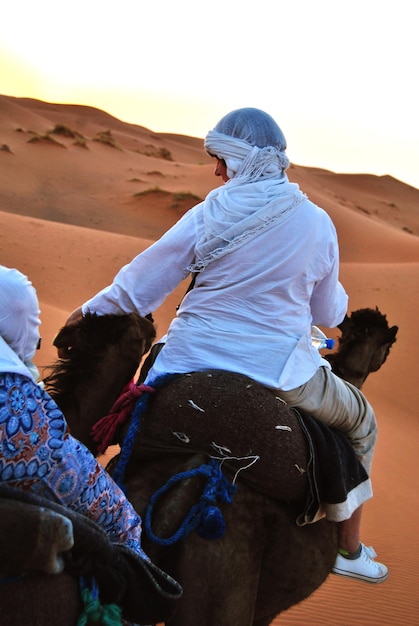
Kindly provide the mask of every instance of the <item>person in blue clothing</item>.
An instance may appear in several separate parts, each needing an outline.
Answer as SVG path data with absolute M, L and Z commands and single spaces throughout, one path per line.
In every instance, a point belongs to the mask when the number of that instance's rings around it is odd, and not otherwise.
M 85 446 L 71 435 L 63 413 L 38 381 L 38 371 L 32 360 L 40 343 L 40 312 L 36 291 L 27 277 L 16 269 L 0 265 L 0 482 L 14 488 L 14 493 L 20 489 L 42 497 L 95 522 L 107 535 L 114 558 L 112 568 L 118 580 L 118 589 L 104 591 L 107 598 L 110 592 L 122 603 L 121 610 L 131 621 L 153 623 L 162 622 L 173 613 L 177 600 L 181 597 L 182 589 L 177 582 L 154 564 L 144 552 L 141 544 L 142 528 L 141 519 L 123 492 Z M 73 537 L 69 527 L 67 547 L 63 547 L 64 553 L 73 546 Z M 106 577 L 106 566 L 102 563 L 97 570 Z M 62 558 L 56 568 L 65 567 L 66 561 Z
M 31 491 L 88 517 L 104 529 L 112 542 L 126 546 L 142 559 L 148 560 L 141 546 L 141 519 L 123 493 L 86 447 L 70 435 L 65 418 L 56 404 L 37 381 L 38 373 L 32 361 L 39 342 L 40 311 L 36 292 L 29 279 L 16 269 L 0 266 L 0 480 L 15 487 Z
M 71 314 L 66 324 L 73 324 L 86 312 L 101 314 L 138 312 L 145 316 L 156 309 L 182 280 L 192 273 L 196 281 L 184 298 L 162 342 L 163 346 L 147 375 L 146 384 L 165 374 L 218 369 L 241 373 L 276 391 L 288 404 L 305 410 L 316 418 L 343 431 L 353 445 L 369 477 L 376 436 L 376 421 L 372 408 L 360 391 L 333 374 L 329 364 L 311 343 L 311 325 L 335 327 L 345 318 L 349 299 L 339 279 L 339 251 L 336 230 L 328 214 L 309 200 L 296 184 L 289 181 L 286 172 L 289 165 L 284 134 L 270 115 L 256 108 L 242 108 L 228 113 L 207 133 L 204 148 L 216 161 L 215 174 L 225 183 L 211 191 L 204 200 L 185 214 L 168 232 L 119 271 L 112 282 Z M 388 568 L 374 560 L 375 553 L 360 542 L 361 504 L 373 494 L 369 483 L 370 492 L 340 525 L 340 549 L 333 572 L 377 584 L 387 578 Z

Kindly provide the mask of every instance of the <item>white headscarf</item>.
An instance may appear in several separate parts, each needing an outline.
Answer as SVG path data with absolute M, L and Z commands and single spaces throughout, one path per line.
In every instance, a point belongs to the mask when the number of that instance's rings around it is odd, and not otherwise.
M 40 312 L 39 305 L 35 289 L 27 277 L 17 270 L 0 265 L 0 372 L 19 373 L 35 378 L 36 370 L 31 362 L 36 350 L 39 339 Z
M 194 272 L 201 271 L 212 261 L 239 247 L 275 222 L 285 218 L 286 214 L 300 204 L 305 198 L 297 185 L 288 181 L 285 171 L 289 165 L 289 158 L 285 155 L 286 141 L 281 130 L 271 116 L 258 109 L 246 108 L 233 111 L 220 120 L 214 129 L 207 134 L 204 144 L 206 150 L 209 154 L 225 161 L 230 180 L 222 187 L 217 188 L 208 194 L 203 205 L 204 226 L 205 230 L 204 235 L 195 247 L 196 260 L 187 270 Z

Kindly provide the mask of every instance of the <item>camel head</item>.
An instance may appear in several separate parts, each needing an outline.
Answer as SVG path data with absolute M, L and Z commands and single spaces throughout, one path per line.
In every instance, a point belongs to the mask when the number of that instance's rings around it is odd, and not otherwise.
M 370 373 L 379 370 L 387 358 L 391 347 L 396 340 L 398 326 L 389 327 L 386 317 L 376 307 L 375 309 L 367 308 L 358 310 L 346 317 L 338 327 L 342 333 L 338 341 L 338 351 L 325 357 L 330 362 L 335 373 L 349 382 L 360 388 Z
M 53 343 L 63 356 L 52 365 L 45 368 L 48 374 L 44 379 L 45 388 L 55 401 L 66 417 L 73 435 L 85 443 L 93 453 L 97 455 L 97 447 L 90 433 L 91 426 L 99 419 L 108 414 L 115 400 L 134 376 L 143 356 L 149 349 L 155 337 L 155 328 L 152 322 L 136 313 L 128 314 L 98 316 L 94 314 L 87 314 L 76 324 L 63 327 L 56 336 Z M 90 419 L 86 421 L 80 417 L 88 415 Z M 108 381 L 105 387 L 100 382 Z M 96 381 L 96 385 L 92 385 L 92 380 Z

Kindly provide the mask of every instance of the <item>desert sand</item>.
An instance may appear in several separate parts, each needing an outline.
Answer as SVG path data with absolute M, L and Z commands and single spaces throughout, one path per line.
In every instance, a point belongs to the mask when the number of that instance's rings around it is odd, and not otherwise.
M 145 128 L 124 123 L 102 111 L 82 106 L 48 104 L 33 100 L 0 96 L 0 263 L 24 271 L 36 287 L 41 304 L 43 345 L 35 360 L 41 369 L 56 359 L 51 340 L 72 310 L 110 281 L 119 268 L 156 239 L 221 180 L 213 177 L 213 163 L 203 150 L 201 139 L 152 132 Z M 389 566 L 390 576 L 384 584 L 376 586 L 331 576 L 312 597 L 282 615 L 274 624 L 301 626 L 398 626 L 419 624 L 419 595 L 416 587 L 419 562 L 415 531 L 419 525 L 418 489 L 416 482 L 417 444 L 419 437 L 418 331 L 419 279 L 419 191 L 388 176 L 378 177 L 366 174 L 346 175 L 292 164 L 288 172 L 290 180 L 299 183 L 307 195 L 329 213 L 337 228 L 341 252 L 341 279 L 350 296 L 349 311 L 378 306 L 391 325 L 399 326 L 397 341 L 381 371 L 371 375 L 363 389 L 376 410 L 379 426 L 379 436 L 373 470 L 374 498 L 364 507 L 363 542 L 373 545 L 381 560 Z M 155 313 L 158 335 L 163 334 L 186 287 L 182 284 Z M 338 337 L 338 330 L 325 329 L 331 337 Z

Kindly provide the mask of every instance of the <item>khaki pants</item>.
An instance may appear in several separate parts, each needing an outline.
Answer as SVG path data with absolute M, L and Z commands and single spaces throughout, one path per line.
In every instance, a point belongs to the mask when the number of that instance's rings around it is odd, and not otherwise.
M 352 444 L 359 459 L 370 477 L 370 473 L 377 432 L 377 426 L 375 416 L 372 408 L 361 391 L 349 383 L 336 376 L 329 368 L 322 366 L 308 382 L 297 388 L 287 391 L 278 391 L 278 395 L 289 405 L 303 410 L 320 421 L 343 432 Z

